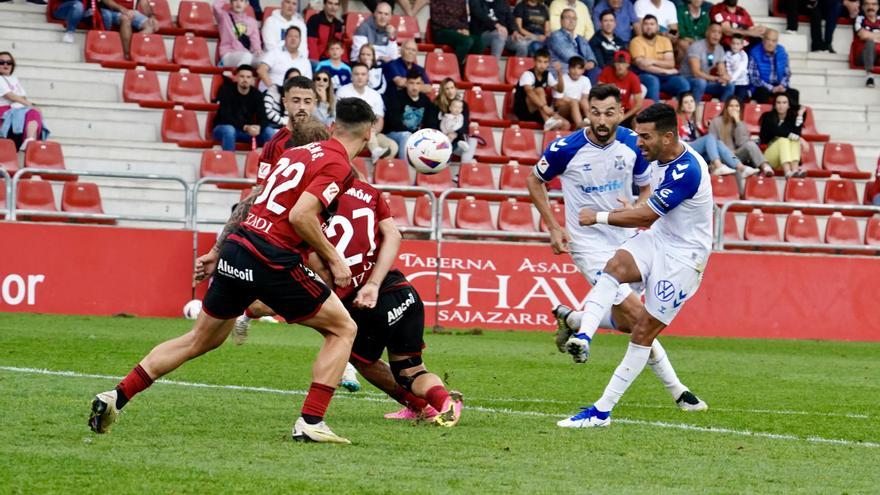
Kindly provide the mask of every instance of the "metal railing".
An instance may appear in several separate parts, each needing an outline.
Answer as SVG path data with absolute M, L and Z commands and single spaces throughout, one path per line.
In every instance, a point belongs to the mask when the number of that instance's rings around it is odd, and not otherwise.
M 438 203 L 436 196 L 432 191 L 423 187 L 411 186 L 377 185 L 373 184 L 375 188 L 383 192 L 399 192 L 425 195 L 429 198 L 430 204 L 431 220 L 430 227 L 404 226 L 398 226 L 399 230 L 404 233 L 411 233 L 424 234 L 428 235 L 430 240 L 436 239 L 436 231 L 439 224 L 437 219 Z
M 3 211 L 7 214 L 11 214 L 14 204 L 12 196 L 12 179 L 8 173 L 5 169 L 0 168 L 0 177 L 4 181 L 5 195 L 5 206 Z
M 60 219 L 118 220 L 157 222 L 182 223 L 184 228 L 188 228 L 190 219 L 190 188 L 187 182 L 178 176 L 153 174 L 142 174 L 123 172 L 101 172 L 51 169 L 43 168 L 22 168 L 16 172 L 11 181 L 7 181 L 7 202 L 10 209 L 9 220 L 14 222 L 19 215 L 33 215 L 41 217 L 56 217 Z M 36 175 L 63 176 L 84 177 L 95 177 L 158 181 L 169 181 L 178 183 L 183 187 L 184 197 L 184 216 L 180 218 L 163 216 L 141 215 L 111 214 L 78 213 L 72 212 L 18 209 L 16 199 L 18 184 L 23 177 L 35 176 Z
M 439 244 L 444 233 L 454 233 L 459 236 L 488 237 L 518 239 L 549 240 L 549 233 L 543 232 L 514 232 L 498 230 L 486 230 L 443 228 L 442 218 L 436 218 L 436 238 Z M 453 188 L 445 191 L 439 196 L 438 201 L 437 216 L 442 215 L 444 204 L 453 195 L 462 197 L 473 196 L 484 196 L 505 198 L 514 197 L 530 198 L 529 192 L 523 191 L 506 191 L 494 189 Z M 561 192 L 548 192 L 549 198 L 555 199 L 564 197 Z M 533 207 L 530 202 L 529 208 Z

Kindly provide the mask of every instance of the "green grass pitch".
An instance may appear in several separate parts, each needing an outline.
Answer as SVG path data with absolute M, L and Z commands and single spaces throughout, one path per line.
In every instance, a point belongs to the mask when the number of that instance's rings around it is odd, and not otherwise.
M 426 364 L 465 395 L 463 421 L 453 429 L 384 420 L 381 415 L 398 407 L 369 386 L 358 393 L 337 392 L 326 419 L 334 430 L 355 442 L 350 446 L 298 444 L 288 438 L 309 381 L 310 364 L 321 339 L 311 329 L 256 323 L 245 346 L 228 344 L 182 367 L 130 402 L 110 435 L 96 436 L 86 426 L 89 400 L 95 393 L 109 389 L 156 343 L 189 330 L 189 322 L 178 320 L 0 314 L 0 494 L 130 493 L 391 493 L 553 493 L 879 493 L 880 477 L 880 345 L 863 343 L 685 338 L 662 338 L 682 381 L 711 405 L 706 413 L 681 413 L 648 368 L 615 409 L 612 427 L 599 430 L 562 430 L 554 422 L 598 398 L 626 348 L 626 336 L 603 334 L 595 340 L 590 364 L 576 365 L 555 350 L 550 333 L 427 334 Z

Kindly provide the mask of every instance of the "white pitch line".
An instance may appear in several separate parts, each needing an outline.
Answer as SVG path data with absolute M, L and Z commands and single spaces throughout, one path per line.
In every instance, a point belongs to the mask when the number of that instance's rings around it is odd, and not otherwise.
M 640 425 L 699 432 L 726 434 L 740 436 L 836 445 L 880 448 L 880 442 L 864 442 L 842 439 L 832 439 L 814 436 L 804 437 L 788 434 L 780 434 L 715 427 L 709 427 L 687 424 L 619 418 L 615 418 L 614 422 L 626 424 Z M 161 379 L 155 383 L 199 388 L 231 390 L 286 395 L 306 396 L 306 391 L 247 386 L 211 384 Z M 79 373 L 79 372 L 5 366 L 0 366 L 0 370 L 21 373 L 80 378 L 91 378 L 113 380 L 119 380 L 124 377 L 110 375 Z M 480 406 L 468 405 L 468 410 L 488 413 L 551 418 L 560 418 L 565 415 L 533 411 L 523 411 L 505 408 L 489 408 Z M 335 397 L 376 402 L 390 402 L 390 399 L 349 395 L 339 395 Z
M 865 414 L 849 413 L 813 412 L 809 411 L 789 410 L 757 409 L 723 408 L 724 407 L 711 407 L 713 412 L 733 412 L 738 413 L 742 412 L 764 414 L 791 415 L 819 416 L 824 417 L 843 417 L 853 419 L 870 419 L 871 417 Z M 670 407 L 665 405 L 638 403 L 632 403 L 626 402 L 625 407 L 646 408 L 651 408 L 664 409 Z

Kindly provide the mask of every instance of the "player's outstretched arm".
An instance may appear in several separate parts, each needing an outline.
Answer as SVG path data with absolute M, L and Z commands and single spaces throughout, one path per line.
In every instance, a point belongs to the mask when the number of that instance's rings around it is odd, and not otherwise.
M 641 205 L 630 209 L 618 210 L 611 212 L 598 212 L 589 208 L 583 208 L 579 214 L 579 225 L 588 226 L 596 224 L 607 224 L 622 227 L 650 227 L 660 216 L 646 204 Z
M 397 257 L 402 237 L 393 218 L 387 218 L 379 222 L 379 231 L 382 238 L 376 262 L 369 278 L 363 285 L 354 301 L 355 307 L 370 308 L 375 307 L 378 296 L 378 290 Z
M 527 176 L 527 186 L 530 196 L 532 202 L 538 211 L 541 218 L 547 227 L 551 237 L 551 244 L 554 254 L 568 253 L 568 237 L 563 227 L 559 225 L 552 213 L 545 183 L 541 179 L 534 175 Z
M 324 234 L 317 218 L 323 208 L 323 204 L 316 196 L 305 190 L 290 211 L 288 218 L 297 234 L 326 262 L 332 274 L 335 285 L 339 287 L 347 287 L 351 282 L 351 273 L 350 269 Z

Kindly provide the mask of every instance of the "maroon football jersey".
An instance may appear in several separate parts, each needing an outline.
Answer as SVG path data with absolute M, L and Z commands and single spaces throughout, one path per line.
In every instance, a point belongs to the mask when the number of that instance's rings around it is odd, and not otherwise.
M 278 130 L 269 141 L 264 145 L 259 158 L 259 167 L 257 177 L 257 185 L 264 184 L 274 166 L 281 157 L 286 149 L 286 144 L 291 134 L 290 130 L 285 126 Z
M 346 150 L 337 140 L 330 139 L 287 150 L 273 166 L 264 183 L 264 188 L 255 201 L 242 225 L 246 230 L 255 234 L 274 246 L 289 251 L 298 252 L 307 246 L 296 232 L 288 218 L 290 211 L 304 192 L 308 192 L 317 198 L 323 205 L 325 214 L 331 212 L 340 194 L 351 186 L 354 176 Z
M 351 187 L 340 196 L 336 213 L 328 223 L 325 234 L 349 266 L 352 273 L 352 284 L 346 287 L 335 289 L 338 296 L 343 299 L 350 296 L 360 288 L 369 278 L 378 255 L 378 249 L 381 243 L 379 222 L 392 217 L 390 210 L 380 192 L 368 183 L 355 179 Z

